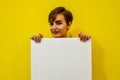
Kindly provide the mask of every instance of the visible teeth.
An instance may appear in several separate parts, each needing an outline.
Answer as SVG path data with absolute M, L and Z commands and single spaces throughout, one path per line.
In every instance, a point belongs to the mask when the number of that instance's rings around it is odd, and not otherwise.
M 57 33 L 61 30 L 57 29 L 52 31 L 53 33 Z
M 60 30 L 55 30 L 58 31 Z

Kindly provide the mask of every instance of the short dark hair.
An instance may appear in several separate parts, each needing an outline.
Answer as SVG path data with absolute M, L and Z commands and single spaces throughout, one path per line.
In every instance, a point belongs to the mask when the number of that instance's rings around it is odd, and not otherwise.
M 56 18 L 57 14 L 61 13 L 62 14 L 64 15 L 65 20 L 68 25 L 70 21 L 72 24 L 73 17 L 72 13 L 64 8 L 65 7 L 57 7 L 51 11 L 48 18 L 48 22 L 53 22 Z

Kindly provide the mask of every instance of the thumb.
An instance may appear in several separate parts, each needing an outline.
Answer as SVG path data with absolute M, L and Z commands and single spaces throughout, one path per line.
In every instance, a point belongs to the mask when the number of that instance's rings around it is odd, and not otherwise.
M 43 35 L 39 33 L 39 35 L 42 39 L 43 37 Z
M 33 40 L 35 39 L 35 36 L 33 36 L 31 37 L 29 38 Z
M 81 31 L 78 36 L 80 37 L 82 33 Z

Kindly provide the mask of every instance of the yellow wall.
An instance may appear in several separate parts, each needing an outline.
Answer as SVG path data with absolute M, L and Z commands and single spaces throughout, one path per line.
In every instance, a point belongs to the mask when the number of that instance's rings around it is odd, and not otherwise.
M 120 80 L 120 40 L 120 9 L 120 5 L 119 7 L 120 1 L 118 0 L 40 0 L 0 0 L 0 80 L 30 80 L 30 36 L 40 33 L 44 34 L 45 37 L 50 37 L 51 35 L 49 31 L 49 25 L 47 21 L 48 15 L 50 11 L 54 8 L 58 6 L 63 6 L 70 10 L 73 13 L 74 17 L 73 24 L 69 33 L 70 34 L 76 37 L 79 32 L 83 32 L 92 36 L 93 54 L 93 80 Z

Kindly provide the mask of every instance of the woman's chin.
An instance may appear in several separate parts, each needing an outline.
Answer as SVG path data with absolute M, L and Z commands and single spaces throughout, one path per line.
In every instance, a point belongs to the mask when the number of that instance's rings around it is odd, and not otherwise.
M 54 38 L 65 38 L 67 36 L 57 35 L 53 35 Z
M 60 36 L 54 36 L 54 38 L 63 38 Z

